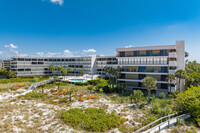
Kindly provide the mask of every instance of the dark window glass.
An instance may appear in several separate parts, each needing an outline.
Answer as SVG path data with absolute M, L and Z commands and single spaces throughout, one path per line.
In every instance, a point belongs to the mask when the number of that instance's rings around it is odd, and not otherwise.
M 134 51 L 134 56 L 139 56 L 139 51 Z
M 120 57 L 125 57 L 125 52 L 120 52 Z

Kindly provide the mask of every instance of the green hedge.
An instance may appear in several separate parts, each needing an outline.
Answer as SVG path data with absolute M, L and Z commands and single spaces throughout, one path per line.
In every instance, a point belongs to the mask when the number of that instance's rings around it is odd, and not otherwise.
M 101 109 L 93 108 L 88 108 L 84 110 L 83 109 L 75 108 L 76 109 L 71 109 L 67 111 L 63 112 L 62 111 L 61 118 L 62 120 L 71 126 L 77 128 L 81 128 L 87 131 L 96 132 L 103 132 L 109 130 L 113 128 L 119 127 L 122 123 L 122 121 L 120 117 L 116 115 L 112 114 L 107 114 L 104 109 L 100 108 Z

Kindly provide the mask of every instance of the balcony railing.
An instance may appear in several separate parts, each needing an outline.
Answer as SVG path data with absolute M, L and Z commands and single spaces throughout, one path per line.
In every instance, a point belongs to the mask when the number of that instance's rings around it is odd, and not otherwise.
M 149 69 L 141 70 L 137 70 L 137 68 L 132 69 L 124 68 L 126 69 L 121 69 L 121 72 L 143 72 L 156 73 L 168 73 L 168 70 L 160 71 L 162 70 L 156 69 Z
M 150 55 L 149 54 L 145 54 L 133 55 L 117 55 L 117 57 L 137 57 L 150 56 L 168 56 L 168 54 L 154 53 Z
M 132 65 L 167 65 L 168 63 L 168 61 L 120 61 L 117 63 L 121 64 Z

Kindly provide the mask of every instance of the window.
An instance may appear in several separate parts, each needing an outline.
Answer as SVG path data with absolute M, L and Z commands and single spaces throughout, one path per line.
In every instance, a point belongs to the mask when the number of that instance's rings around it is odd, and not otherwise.
M 139 51 L 134 51 L 134 56 L 139 56 Z
M 160 50 L 160 55 L 163 56 L 167 56 L 167 50 Z
M 150 51 L 146 51 L 146 56 L 152 56 L 152 50 L 148 50 Z
M 120 57 L 125 57 L 125 52 L 120 52 Z

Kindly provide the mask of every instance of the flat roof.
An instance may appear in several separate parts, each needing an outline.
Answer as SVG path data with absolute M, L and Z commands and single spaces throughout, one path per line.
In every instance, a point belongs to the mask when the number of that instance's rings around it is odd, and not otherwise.
M 117 52 L 124 51 L 133 51 L 148 50 L 156 50 L 171 49 L 175 49 L 176 47 L 176 45 L 162 45 L 160 46 L 151 46 L 137 47 L 122 48 L 117 48 L 116 50 Z

